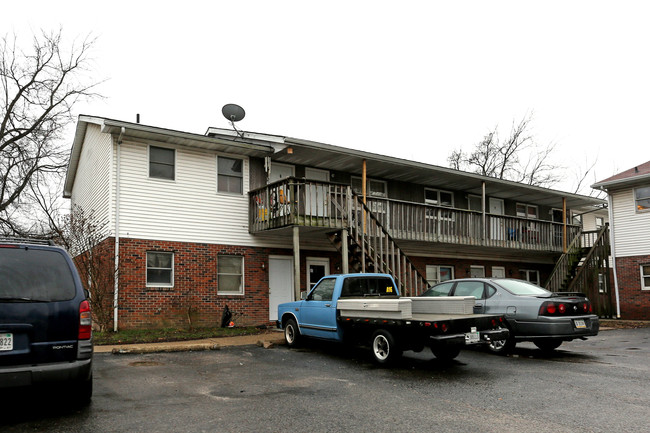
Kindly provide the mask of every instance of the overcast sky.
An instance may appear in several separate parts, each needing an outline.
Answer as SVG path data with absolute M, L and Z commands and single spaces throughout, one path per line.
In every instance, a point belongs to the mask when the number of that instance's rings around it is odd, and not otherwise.
M 39 29 L 62 29 L 69 39 L 91 33 L 99 39 L 93 52 L 96 77 L 108 79 L 98 90 L 107 98 L 78 106 L 75 112 L 135 122 L 137 112 L 144 124 L 203 134 L 208 127 L 229 127 L 220 110 L 227 103 L 240 104 L 247 115 L 237 126 L 244 130 L 306 139 L 444 166 L 451 151 L 462 146 L 467 151 L 497 124 L 505 136 L 514 122 L 533 112 L 532 133 L 540 144 L 557 143 L 556 161 L 568 167 L 599 160 L 589 184 L 649 160 L 648 122 L 650 115 L 650 3 L 643 1 L 369 1 L 151 1 L 39 1 L 3 2 L 0 18 L 1 33 L 15 32 L 24 43 Z M 558 189 L 571 190 L 573 182 L 571 170 Z

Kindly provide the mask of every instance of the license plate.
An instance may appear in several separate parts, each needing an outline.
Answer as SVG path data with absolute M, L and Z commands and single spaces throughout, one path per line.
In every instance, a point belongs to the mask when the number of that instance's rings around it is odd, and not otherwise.
M 9 333 L 5 333 L 7 334 L 0 334 L 0 351 L 8 351 L 13 350 L 13 334 Z
M 574 320 L 574 326 L 577 328 L 586 328 L 586 324 L 584 320 L 582 319 L 578 319 Z
M 473 327 L 472 329 L 471 327 L 471 332 L 465 333 L 465 344 L 475 344 L 480 342 L 480 337 L 479 333 L 475 327 Z

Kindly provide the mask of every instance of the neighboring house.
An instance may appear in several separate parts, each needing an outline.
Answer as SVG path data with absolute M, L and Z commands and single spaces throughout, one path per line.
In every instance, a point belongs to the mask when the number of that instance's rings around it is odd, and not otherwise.
M 393 273 L 404 293 L 417 295 L 428 285 L 447 279 L 474 276 L 519 277 L 542 285 L 558 272 L 557 261 L 581 233 L 581 226 L 573 223 L 573 216 L 604 205 L 604 200 L 506 181 L 417 162 L 293 138 L 212 128 L 202 135 L 91 116 L 80 116 L 73 144 L 63 195 L 101 221 L 106 230 L 104 243 L 117 262 L 115 327 L 126 328 L 181 325 L 218 326 L 225 305 L 238 314 L 238 325 L 268 324 L 276 319 L 278 303 L 294 300 L 324 275 L 351 271 Z
M 592 188 L 607 191 L 611 224 L 611 234 L 617 296 L 617 315 L 624 319 L 650 319 L 650 161 L 593 184 Z

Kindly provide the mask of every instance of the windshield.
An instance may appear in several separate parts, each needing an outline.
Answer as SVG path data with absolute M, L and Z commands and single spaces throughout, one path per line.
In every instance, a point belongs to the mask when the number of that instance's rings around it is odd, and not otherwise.
M 515 295 L 526 296 L 548 296 L 552 293 L 547 290 L 526 281 L 513 279 L 499 279 L 493 281 L 510 292 Z
M 75 288 L 73 276 L 67 261 L 61 252 L 50 250 L 43 250 L 28 248 L 0 248 L 0 301 L 31 301 L 42 302 L 70 300 L 75 297 Z

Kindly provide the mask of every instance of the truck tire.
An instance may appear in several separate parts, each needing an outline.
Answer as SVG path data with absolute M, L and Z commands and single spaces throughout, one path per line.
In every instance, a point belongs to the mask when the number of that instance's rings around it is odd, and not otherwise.
M 461 350 L 461 347 L 457 345 L 450 346 L 444 345 L 437 346 L 432 346 L 431 348 L 432 352 L 436 358 L 442 361 L 450 361 L 456 358 L 459 354 Z
M 385 365 L 389 365 L 393 363 L 402 356 L 402 352 L 391 333 L 386 330 L 378 330 L 373 335 L 371 341 L 371 348 L 374 359 L 378 364 Z
M 285 341 L 288 347 L 295 347 L 298 345 L 300 338 L 300 332 L 297 324 L 294 319 L 288 319 L 284 327 L 284 333 Z

